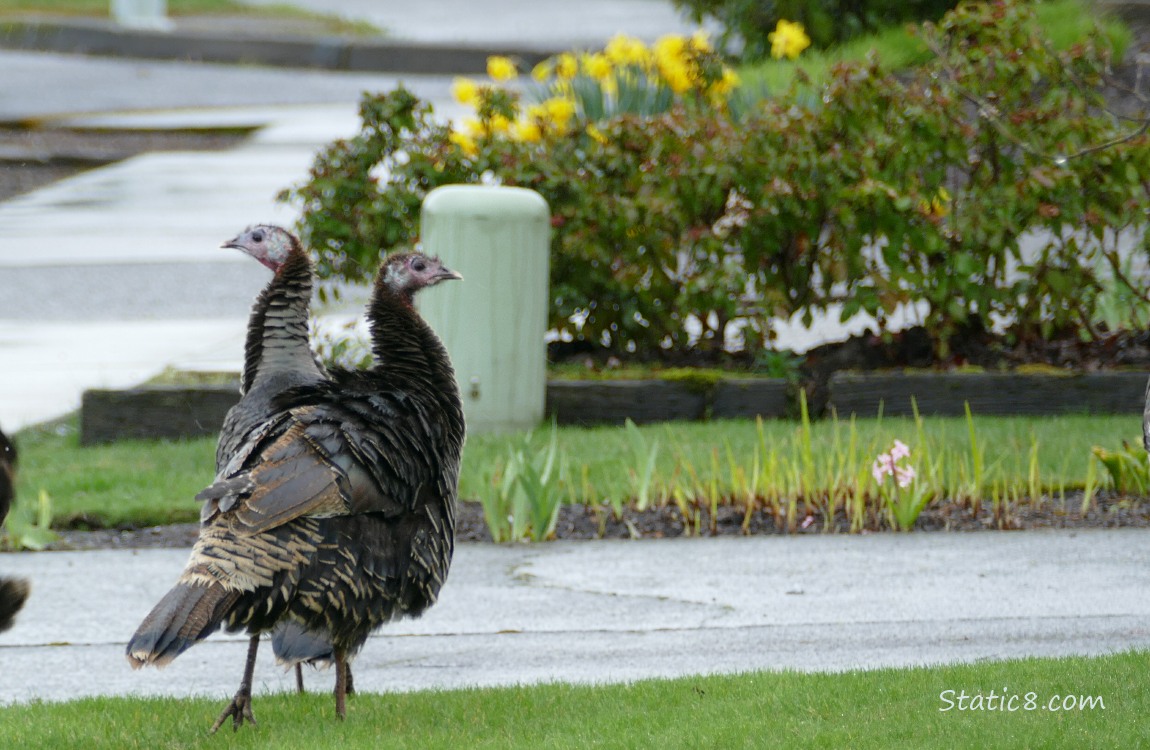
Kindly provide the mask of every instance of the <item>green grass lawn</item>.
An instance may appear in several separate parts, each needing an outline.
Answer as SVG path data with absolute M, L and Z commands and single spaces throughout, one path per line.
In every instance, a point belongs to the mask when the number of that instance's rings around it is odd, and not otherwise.
M 108 16 L 110 12 L 110 0 L 0 0 L 0 15 L 19 13 L 44 13 L 70 15 Z M 270 12 L 266 6 L 262 9 L 233 0 L 167 0 L 167 11 L 169 15 L 222 14 L 265 14 L 272 13 L 280 15 L 287 13 L 296 14 L 302 12 L 290 7 L 290 3 L 286 2 L 281 6 L 274 6 Z
M 198 506 L 193 496 L 213 479 L 215 438 L 181 441 L 131 441 L 95 447 L 79 447 L 74 420 L 23 431 L 16 436 L 22 453 L 17 496 L 31 502 L 43 490 L 50 496 L 56 524 L 79 518 L 97 526 L 142 526 L 197 520 Z M 1069 490 L 1085 484 L 1093 445 L 1116 448 L 1125 440 L 1138 444 L 1141 426 L 1136 416 L 1077 416 L 1034 418 L 973 417 L 977 440 L 985 456 L 984 484 L 1029 489 L 1033 470 L 1045 491 Z M 738 493 L 757 457 L 763 472 L 768 471 L 762 452 L 764 447 L 778 457 L 780 464 L 766 480 L 789 486 L 794 466 L 803 462 L 804 429 L 798 421 L 764 421 L 762 444 L 754 421 L 731 421 L 663 423 L 639 428 L 649 447 L 658 442 L 654 489 L 664 495 L 678 485 L 691 492 L 712 482 L 723 494 Z M 558 427 L 558 446 L 567 466 L 569 490 L 575 500 L 598 502 L 632 497 L 631 471 L 639 462 L 622 427 Z M 855 470 L 866 470 L 876 454 L 898 437 L 912 447 L 912 460 L 926 452 L 940 462 L 945 484 L 956 485 L 968 481 L 974 468 L 967 421 L 959 418 L 925 418 L 920 436 L 912 419 L 856 420 Z M 472 435 L 465 446 L 460 497 L 473 500 L 524 435 Z M 842 419 L 813 422 L 808 436 L 819 481 L 829 484 L 837 480 L 849 450 L 851 423 Z M 534 431 L 532 445 L 541 449 L 548 438 L 550 427 Z
M 738 71 L 748 89 L 779 93 L 788 87 L 800 68 L 817 84 L 826 80 L 832 67 L 838 63 L 863 59 L 870 53 L 876 54 L 881 65 L 888 70 L 900 70 L 926 62 L 930 54 L 923 42 L 902 26 L 889 28 L 827 50 L 808 50 L 795 60 L 771 60 L 745 66 Z M 1035 3 L 1038 20 L 1046 36 L 1056 49 L 1064 49 L 1081 40 L 1096 21 L 1101 25 L 1114 50 L 1116 59 L 1120 60 L 1132 41 L 1131 32 L 1120 20 L 1100 16 L 1097 6 L 1085 0 L 1048 0 Z
M 368 23 L 349 21 L 337 16 L 330 16 L 312 12 L 293 6 L 288 1 L 278 5 L 254 6 L 232 0 L 167 0 L 167 14 L 172 17 L 217 15 L 238 16 L 273 19 L 291 19 L 311 22 L 316 33 L 326 33 L 377 36 L 382 31 Z M 44 15 L 110 17 L 110 0 L 0 0 L 0 18 L 24 15 Z
M 335 720 L 331 696 L 325 694 L 256 696 L 253 709 L 259 725 L 209 736 L 207 730 L 227 698 L 189 700 L 122 698 L 90 699 L 59 704 L 31 704 L 0 709 L 6 748 L 113 748 L 263 748 L 629 748 L 1110 748 L 1144 746 L 1150 733 L 1143 718 L 1150 694 L 1146 652 L 1130 652 L 1097 658 L 1032 659 L 925 668 L 858 671 L 839 674 L 764 673 L 643 681 L 629 685 L 591 686 L 562 685 L 352 696 L 346 722 Z M 998 709 L 1004 694 L 1016 711 Z

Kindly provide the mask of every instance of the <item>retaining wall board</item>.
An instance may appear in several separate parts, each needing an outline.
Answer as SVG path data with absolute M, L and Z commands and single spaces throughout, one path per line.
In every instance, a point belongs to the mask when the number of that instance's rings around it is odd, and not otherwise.
M 711 417 L 717 419 L 742 418 L 754 418 L 760 416 L 766 418 L 786 418 L 789 400 L 786 380 L 778 377 L 768 379 L 722 379 L 716 385 L 713 393 Z
M 1140 415 L 1145 407 L 1147 372 L 1106 372 L 1072 375 L 993 373 L 838 373 L 829 380 L 830 406 L 841 416 L 874 417 L 881 411 L 888 416 L 912 416 L 912 395 L 922 415 L 963 416 L 966 401 L 975 415 L 1048 415 L 1074 413 L 1108 413 Z M 614 381 L 550 380 L 546 387 L 546 415 L 561 424 L 623 424 L 628 417 L 637 423 L 696 419 L 713 418 L 786 418 L 791 399 L 784 379 L 721 379 L 709 394 L 679 382 L 656 380 Z M 90 390 L 83 394 L 81 416 L 81 444 L 93 444 L 125 439 L 168 439 L 218 434 L 227 410 L 239 400 L 237 384 L 193 386 L 153 386 L 124 390 Z
M 83 446 L 129 439 L 169 439 L 218 435 L 227 410 L 240 399 L 237 385 L 201 386 L 155 386 L 124 390 L 87 390 L 82 397 L 80 424 L 80 441 Z
M 969 403 L 972 413 L 978 415 L 1049 415 L 1075 413 L 1142 414 L 1145 405 L 1147 372 L 1104 372 L 1098 373 L 1055 375 L 1003 373 L 837 373 L 829 381 L 829 406 L 841 416 L 853 414 L 863 417 L 877 416 L 881 404 L 883 415 L 908 416 L 913 414 L 911 396 L 915 399 L 920 415 L 964 416 L 964 403 Z
M 548 381 L 545 410 L 548 417 L 554 417 L 558 424 L 622 424 L 628 418 L 637 423 L 671 420 L 695 420 L 705 418 L 707 395 L 679 383 L 656 380 L 612 381 Z

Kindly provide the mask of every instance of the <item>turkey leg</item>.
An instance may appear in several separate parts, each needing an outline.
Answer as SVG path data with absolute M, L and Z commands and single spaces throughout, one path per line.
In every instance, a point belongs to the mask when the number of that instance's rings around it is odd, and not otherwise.
M 304 683 L 302 673 L 302 664 L 298 662 L 295 666 L 295 672 L 297 692 L 301 694 L 305 692 Z M 346 686 L 345 691 L 346 695 L 352 695 L 355 693 L 352 675 L 350 668 L 350 664 L 346 664 Z
M 215 733 L 230 715 L 233 720 L 233 731 L 237 731 L 246 718 L 253 726 L 257 724 L 251 708 L 251 692 L 255 662 L 259 644 L 259 634 L 251 636 L 243 677 L 238 690 L 230 703 L 219 716 L 211 728 L 211 733 Z
M 345 651 L 337 648 L 335 652 L 336 680 L 334 689 L 336 704 L 336 711 L 337 715 L 340 719 L 344 719 L 346 715 L 346 696 L 349 692 L 350 672 Z

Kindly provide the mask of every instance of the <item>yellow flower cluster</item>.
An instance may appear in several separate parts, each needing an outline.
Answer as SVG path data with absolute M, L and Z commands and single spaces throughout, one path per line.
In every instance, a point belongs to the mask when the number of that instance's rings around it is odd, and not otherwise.
M 490 56 L 487 61 L 486 69 L 488 74 L 494 81 L 503 82 L 514 80 L 518 75 L 518 71 L 514 61 L 507 57 L 503 56 Z
M 689 40 L 677 35 L 669 35 L 658 39 L 652 49 L 655 65 L 662 79 L 674 93 L 681 94 L 691 90 L 696 84 L 698 77 L 695 53 L 712 51 L 705 37 L 701 37 L 701 43 L 695 38 Z
M 503 97 L 506 115 L 496 114 L 490 104 L 503 89 L 500 85 L 517 79 L 519 72 L 513 59 L 493 55 L 487 62 L 488 83 L 480 83 L 468 78 L 456 78 L 451 91 L 457 102 L 476 108 L 479 117 L 463 121 L 450 140 L 470 157 L 477 154 L 481 138 L 504 137 L 527 143 L 538 142 L 548 135 L 567 136 L 579 130 L 601 145 L 608 140 L 593 120 L 608 115 L 621 98 L 620 89 L 663 91 L 679 98 L 690 93 L 720 109 L 740 82 L 736 73 L 720 61 L 705 33 L 699 32 L 689 37 L 677 35 L 664 36 L 650 46 L 632 36 L 616 35 L 599 51 L 580 53 L 565 52 L 543 61 L 532 70 L 532 77 L 549 95 L 538 103 L 520 108 L 517 94 Z M 599 92 L 600 112 L 585 110 L 576 90 L 587 91 L 588 84 Z
M 785 57 L 789 59 L 796 59 L 812 42 L 806 33 L 804 26 L 800 23 L 780 19 L 774 31 L 768 34 L 768 39 L 771 43 L 771 56 L 777 59 L 781 59 Z
M 669 35 L 662 37 L 649 47 L 642 40 L 624 35 L 615 35 L 601 51 L 578 55 L 564 53 L 541 63 L 533 71 L 532 76 L 538 82 L 551 85 L 552 89 L 561 92 L 579 75 L 597 83 L 606 97 L 615 98 L 622 87 L 648 86 L 665 87 L 678 97 L 693 91 L 705 95 L 713 105 L 720 105 L 739 83 L 738 75 L 720 60 L 705 33 L 701 31 L 691 36 Z

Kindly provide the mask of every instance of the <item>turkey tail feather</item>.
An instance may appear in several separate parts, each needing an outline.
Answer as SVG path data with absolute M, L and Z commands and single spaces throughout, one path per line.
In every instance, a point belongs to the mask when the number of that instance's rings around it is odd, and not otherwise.
M 329 637 L 307 631 L 301 624 L 293 620 L 285 620 L 278 625 L 272 635 L 272 644 L 277 664 L 291 667 L 304 662 L 314 666 L 324 666 L 335 662 L 334 648 Z
M 218 585 L 198 585 L 178 584 L 164 596 L 143 621 L 129 642 L 126 651 L 127 657 L 133 669 L 147 665 L 164 666 L 197 642 L 205 638 L 217 629 L 240 592 L 230 592 Z

